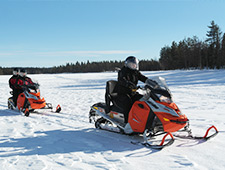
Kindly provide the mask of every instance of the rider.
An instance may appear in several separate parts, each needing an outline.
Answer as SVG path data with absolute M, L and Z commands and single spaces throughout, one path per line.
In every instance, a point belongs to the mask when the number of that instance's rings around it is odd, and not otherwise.
M 20 76 L 19 84 L 22 85 L 33 85 L 34 84 L 32 80 L 30 79 L 32 78 L 27 77 L 27 71 L 25 69 L 21 69 L 19 74 Z
M 18 68 L 14 68 L 12 73 L 14 74 L 12 76 L 9 80 L 9 85 L 11 89 L 14 89 L 14 86 L 16 82 L 17 77 L 18 79 L 19 73 L 19 69 Z
M 13 72 L 13 76 L 9 79 L 9 87 L 14 91 L 12 91 L 14 106 L 16 106 L 17 102 L 18 95 L 22 92 L 22 89 L 18 86 L 17 86 L 19 75 L 20 70 L 18 68 L 14 68 Z
M 118 95 L 117 101 L 118 100 L 120 104 L 120 105 L 124 110 L 124 115 L 125 123 L 129 122 L 128 121 L 128 115 L 131 108 L 134 102 L 138 100 L 143 96 L 136 92 L 137 88 L 138 80 L 145 82 L 148 78 L 139 72 L 139 62 L 137 58 L 133 56 L 130 56 L 126 58 L 125 63 L 125 64 L 118 73 L 118 82 L 115 90 L 117 91 Z
M 24 69 L 19 69 L 15 68 L 13 72 L 13 76 L 10 78 L 9 83 L 10 88 L 12 88 L 13 92 L 13 100 L 15 108 L 17 105 L 17 99 L 20 93 L 21 93 L 25 90 L 23 90 L 23 86 L 30 85 L 30 84 L 32 85 L 34 84 L 30 78 L 25 75 L 27 75 L 27 71 Z

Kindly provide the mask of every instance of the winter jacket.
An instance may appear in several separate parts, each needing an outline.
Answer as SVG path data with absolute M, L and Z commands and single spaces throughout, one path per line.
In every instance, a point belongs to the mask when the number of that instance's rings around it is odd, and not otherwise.
M 14 75 L 9 79 L 9 86 L 11 89 L 15 89 L 15 85 L 17 82 L 17 80 L 18 76 Z
M 32 79 L 28 77 L 24 77 L 23 80 L 24 85 L 33 85 L 34 84 L 32 80 L 30 80 Z
M 117 94 L 125 94 L 132 95 L 132 89 L 135 89 L 138 83 L 138 80 L 145 82 L 147 79 L 147 77 L 141 74 L 140 71 L 136 70 L 133 70 L 128 68 L 124 66 L 118 73 L 118 82 L 115 90 L 119 93 Z
M 12 76 L 9 80 L 9 84 L 10 88 L 12 88 L 14 90 L 18 89 L 22 89 L 22 86 L 25 85 L 30 85 L 34 84 L 30 78 L 28 77 L 14 76 Z

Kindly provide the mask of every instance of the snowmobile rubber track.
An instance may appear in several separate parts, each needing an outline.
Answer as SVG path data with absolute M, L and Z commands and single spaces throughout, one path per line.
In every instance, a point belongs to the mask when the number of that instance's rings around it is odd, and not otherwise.
M 97 107 L 92 107 L 93 110 L 99 113 L 97 114 L 102 117 L 110 122 L 111 122 L 117 126 L 119 126 L 117 127 L 121 129 L 124 130 L 124 128 L 125 124 L 122 124 L 118 122 L 116 122 L 111 118 L 107 115 L 106 114 L 102 114 L 98 109 Z
M 104 130 L 110 132 L 122 134 L 126 134 L 122 132 L 124 131 L 118 127 L 110 127 L 100 125 L 103 124 L 106 122 L 112 123 L 110 122 L 104 118 L 102 117 L 98 119 L 97 119 L 95 123 L 95 127 L 98 129 Z

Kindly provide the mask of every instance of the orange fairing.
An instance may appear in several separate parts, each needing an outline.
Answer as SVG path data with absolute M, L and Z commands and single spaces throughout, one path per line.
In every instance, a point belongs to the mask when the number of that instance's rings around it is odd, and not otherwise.
M 38 100 L 30 99 L 28 100 L 30 103 L 31 108 L 34 109 L 40 109 L 45 107 L 46 106 L 45 99 L 43 98 Z
M 45 107 L 46 105 L 45 99 L 44 98 L 40 98 L 40 92 L 34 93 L 31 92 L 29 93 L 37 98 L 35 99 L 31 97 L 28 97 L 27 99 L 30 105 L 31 109 L 40 109 Z M 18 109 L 20 110 L 24 108 L 26 106 L 24 106 L 26 98 L 24 93 L 22 93 L 18 96 L 17 105 Z
M 24 93 L 21 93 L 18 97 L 17 102 L 17 106 L 20 111 L 23 107 L 25 102 L 25 97 Z
M 136 101 L 133 105 L 129 113 L 129 117 L 128 122 L 129 122 L 131 127 L 134 132 L 136 132 L 143 133 L 145 129 L 147 120 L 148 120 L 148 117 L 150 112 L 150 108 L 145 102 L 141 101 Z
M 31 92 L 29 93 L 37 97 L 39 99 L 37 100 L 36 100 L 32 98 L 28 98 L 28 100 L 32 109 L 40 109 L 45 107 L 46 105 L 45 99 L 44 98 L 40 98 L 40 92 L 35 93 L 31 93 Z
M 178 113 L 179 115 L 180 113 L 180 111 L 176 104 L 172 102 L 173 103 L 168 103 L 164 102 L 156 101 L 158 103 L 163 104 L 163 105 L 168 107 L 172 109 Z
M 179 117 L 171 115 L 171 114 L 164 112 L 155 112 L 156 115 L 159 119 L 163 125 L 164 131 L 167 132 L 175 132 L 186 126 L 188 120 L 186 116 L 187 115 L 181 115 L 181 113 L 179 109 L 175 103 L 169 103 L 171 104 L 165 103 L 162 104 L 174 110 L 179 116 Z

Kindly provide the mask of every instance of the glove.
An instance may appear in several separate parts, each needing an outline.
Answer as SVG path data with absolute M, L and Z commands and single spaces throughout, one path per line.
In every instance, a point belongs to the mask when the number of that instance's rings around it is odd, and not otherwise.
M 128 83 L 128 88 L 132 90 L 135 89 L 137 89 L 136 85 L 131 82 Z

